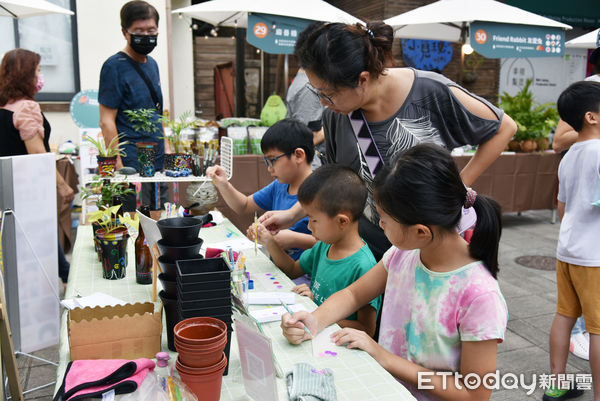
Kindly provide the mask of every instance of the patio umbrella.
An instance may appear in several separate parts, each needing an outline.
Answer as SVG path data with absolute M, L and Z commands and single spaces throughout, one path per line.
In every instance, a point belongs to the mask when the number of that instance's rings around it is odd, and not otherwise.
M 600 47 L 598 43 L 598 38 L 600 34 L 600 28 L 593 31 L 578 37 L 566 42 L 565 46 L 572 48 L 582 48 L 589 49 L 593 48 Z
M 48 1 L 42 0 L 0 0 L 0 16 L 9 16 L 15 18 L 29 17 L 55 13 L 73 15 L 74 13 L 70 10 L 58 6 Z
M 465 43 L 468 33 L 468 29 L 471 22 L 478 21 L 551 27 L 566 29 L 571 29 L 571 26 L 556 21 L 494 0 L 440 0 L 385 20 L 385 22 L 394 28 L 396 37 L 404 38 L 438 40 L 454 42 Z
M 213 0 L 175 10 L 172 13 L 180 13 L 190 17 L 202 20 L 216 26 L 247 28 L 248 13 L 260 13 L 320 21 L 354 23 L 362 21 L 322 0 L 280 0 L 276 1 L 270 0 Z

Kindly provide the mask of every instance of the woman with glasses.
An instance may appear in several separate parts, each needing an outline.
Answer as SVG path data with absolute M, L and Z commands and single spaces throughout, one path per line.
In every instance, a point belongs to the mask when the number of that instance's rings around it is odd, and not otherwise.
M 308 27 L 313 31 L 297 42 L 295 53 L 309 80 L 309 88 L 317 94 L 326 108 L 323 114 L 327 160 L 332 163 L 339 163 L 351 166 L 371 188 L 371 182 L 384 165 L 391 165 L 397 155 L 419 143 L 428 142 L 439 144 L 449 150 L 464 145 L 479 145 L 478 150 L 460 174 L 467 187 L 498 157 L 516 130 L 516 125 L 510 117 L 484 99 L 472 94 L 440 74 L 408 68 L 391 68 L 393 31 L 390 26 L 378 21 L 362 25 L 330 24 L 316 23 Z M 360 225 L 360 233 L 370 246 L 377 259 L 391 246 L 378 226 L 379 219 L 370 195 Z M 285 225 L 287 220 L 295 220 L 302 212 L 299 205 L 289 212 L 280 214 L 268 213 L 260 220 L 274 230 Z

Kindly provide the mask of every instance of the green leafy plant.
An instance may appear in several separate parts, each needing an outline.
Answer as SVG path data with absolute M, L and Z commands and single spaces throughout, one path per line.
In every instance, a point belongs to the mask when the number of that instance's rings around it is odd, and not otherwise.
M 96 139 L 86 135 L 83 140 L 85 140 L 93 145 L 97 150 L 99 156 L 104 157 L 127 156 L 122 146 L 129 143 L 128 141 L 121 142 L 122 135 L 117 135 L 109 142 L 108 146 L 106 145 L 103 137 L 99 137 Z
M 178 119 L 171 119 L 168 115 L 164 115 L 158 120 L 160 121 L 168 126 L 171 132 L 171 134 L 161 138 L 163 139 L 167 139 L 171 144 L 176 154 L 182 150 L 181 136 L 181 132 L 185 129 L 193 127 L 195 122 L 189 118 L 193 115 L 191 111 L 186 111 L 180 115 Z
M 118 212 L 122 205 L 116 205 L 93 212 L 88 214 L 88 220 L 92 222 L 97 222 L 105 231 L 104 235 L 108 234 L 120 228 L 124 228 L 128 229 L 129 226 L 136 224 L 132 218 L 127 214 L 118 215 Z
M 138 108 L 140 109 L 126 110 L 124 111 L 136 132 L 148 135 L 156 132 L 160 132 L 161 128 L 157 123 L 162 118 L 157 118 L 157 110 L 153 108 Z
M 113 182 L 98 175 L 97 174 L 89 185 L 89 187 L 85 186 L 81 186 L 81 199 L 84 200 L 93 197 L 97 197 L 96 205 L 100 210 L 108 208 L 112 203 L 113 196 L 119 196 L 123 197 L 134 193 L 134 191 L 127 183 L 117 182 Z
M 533 93 L 529 90 L 532 80 L 528 79 L 523 89 L 513 96 L 505 92 L 500 97 L 500 101 L 499 106 L 516 122 L 518 129 L 514 137 L 514 139 L 519 141 L 533 139 L 547 138 L 548 134 L 555 128 L 559 118 L 558 112 L 554 103 L 537 104 L 533 99 Z
M 463 83 L 471 83 L 475 82 L 478 76 L 477 72 L 479 68 L 485 59 L 483 56 L 476 52 L 474 52 L 469 55 L 465 56 L 464 65 L 462 70 L 463 74 L 462 79 Z

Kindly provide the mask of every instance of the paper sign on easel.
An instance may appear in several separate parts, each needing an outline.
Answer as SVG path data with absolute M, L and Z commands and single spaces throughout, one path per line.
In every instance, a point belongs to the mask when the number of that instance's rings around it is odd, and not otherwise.
M 242 370 L 243 381 L 247 394 L 253 399 L 259 401 L 278 401 L 276 378 L 276 370 L 273 358 L 271 339 L 259 333 L 249 325 L 245 323 L 243 319 L 235 318 L 235 331 L 239 348 L 239 352 Z

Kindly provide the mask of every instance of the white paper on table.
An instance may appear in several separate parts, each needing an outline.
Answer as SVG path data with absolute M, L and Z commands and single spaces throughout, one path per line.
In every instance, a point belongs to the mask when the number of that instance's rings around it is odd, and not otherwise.
M 147 243 L 151 250 L 155 243 L 162 238 L 162 236 L 158 228 L 157 223 L 155 220 L 142 214 L 138 209 L 136 211 L 139 217 L 139 221 L 142 227 Z
M 217 211 L 209 211 L 209 214 L 211 214 L 213 218 L 212 222 L 216 224 L 216 225 L 221 224 L 224 220 L 224 218 L 221 212 Z
M 250 315 L 260 323 L 267 323 L 269 322 L 280 321 L 282 316 L 287 312 L 283 306 L 278 306 L 280 307 L 275 307 L 251 311 Z M 307 310 L 304 306 L 300 304 L 296 304 L 288 306 L 290 310 L 294 313 L 300 311 Z
M 213 243 L 206 244 L 206 246 L 212 248 L 216 248 L 226 250 L 229 246 L 234 250 L 241 250 L 254 248 L 255 244 L 254 242 L 245 237 L 240 238 L 235 238 L 225 241 Z M 257 244 L 258 249 L 262 247 L 261 244 Z
M 325 329 L 312 339 L 313 357 L 336 356 L 338 352 L 337 350 L 338 346 L 331 341 L 330 335 L 341 329 L 339 327 L 332 325 Z
M 295 294 L 291 292 L 267 292 L 249 291 L 247 294 L 247 298 L 248 304 L 253 305 L 280 305 L 281 301 L 288 305 L 292 305 L 295 304 Z
M 88 296 L 83 297 L 64 300 L 61 301 L 61 305 L 70 310 L 79 307 L 83 308 L 88 307 L 99 307 L 120 305 L 124 305 L 127 303 L 122 300 L 100 292 L 96 292 Z

